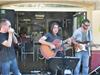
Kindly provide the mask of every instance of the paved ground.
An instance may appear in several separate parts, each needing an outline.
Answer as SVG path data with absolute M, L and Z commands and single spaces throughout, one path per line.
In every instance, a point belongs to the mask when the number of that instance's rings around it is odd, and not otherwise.
M 25 74 L 30 73 L 32 73 L 34 71 L 42 71 L 43 72 L 47 70 L 47 65 L 45 61 L 46 60 L 40 59 L 36 61 L 33 61 L 31 57 L 33 56 L 27 56 L 25 60 L 21 61 L 22 60 L 18 60 L 19 67 L 22 73 L 27 73 Z

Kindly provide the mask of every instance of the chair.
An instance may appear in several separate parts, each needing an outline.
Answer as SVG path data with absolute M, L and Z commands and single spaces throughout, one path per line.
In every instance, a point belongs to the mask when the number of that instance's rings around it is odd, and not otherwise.
M 21 47 L 21 61 L 22 61 L 27 57 L 25 56 L 30 54 L 33 55 L 32 57 L 34 62 L 34 54 L 33 42 L 28 41 L 26 42 L 22 42 Z

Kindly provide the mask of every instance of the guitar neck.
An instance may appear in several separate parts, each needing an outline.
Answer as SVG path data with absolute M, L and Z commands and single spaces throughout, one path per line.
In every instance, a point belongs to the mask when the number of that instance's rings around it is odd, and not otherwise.
M 90 44 L 89 46 L 95 47 L 98 46 L 96 47 L 100 46 L 100 44 Z

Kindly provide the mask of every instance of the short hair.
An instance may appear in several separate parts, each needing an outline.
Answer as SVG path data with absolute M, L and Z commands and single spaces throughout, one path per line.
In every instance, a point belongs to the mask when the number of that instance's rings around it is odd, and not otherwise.
M 85 24 L 86 22 L 90 23 L 91 22 L 87 19 L 83 19 L 85 20 L 82 20 L 81 24 Z
M 10 21 L 7 19 L 0 19 L 0 28 L 1 30 L 1 26 L 7 21 Z

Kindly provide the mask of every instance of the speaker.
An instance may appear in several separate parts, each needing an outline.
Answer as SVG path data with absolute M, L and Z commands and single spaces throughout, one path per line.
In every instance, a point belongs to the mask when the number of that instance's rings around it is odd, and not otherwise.
M 10 9 L 0 9 L 0 19 L 4 19 L 2 18 L 8 19 L 11 23 L 11 25 L 14 29 L 15 27 L 15 19 L 16 21 L 15 16 L 15 11 Z
M 89 75 L 100 75 L 100 66 L 99 66 L 91 72 L 90 73 Z

